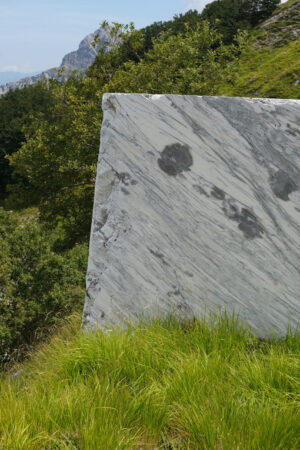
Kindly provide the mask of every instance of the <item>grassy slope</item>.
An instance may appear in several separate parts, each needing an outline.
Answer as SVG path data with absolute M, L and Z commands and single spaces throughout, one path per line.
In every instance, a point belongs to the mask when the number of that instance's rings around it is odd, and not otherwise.
M 160 321 L 111 334 L 84 335 L 79 332 L 80 318 L 75 316 L 65 328 L 49 343 L 43 346 L 24 367 L 19 377 L 6 376 L 0 382 L 0 449 L 159 449 L 270 449 L 296 449 L 300 447 L 300 401 L 299 396 L 300 340 L 291 336 L 280 342 L 260 343 L 248 331 L 239 330 L 235 320 L 215 320 L 211 327 L 204 322 L 183 326 L 174 320 Z
M 271 21 L 267 21 L 263 26 L 255 30 L 251 37 L 249 44 L 243 53 L 241 59 L 239 72 L 234 86 L 223 86 L 220 90 L 219 94 L 235 96 L 271 97 L 300 99 L 300 4 L 299 0 L 289 0 L 288 2 L 280 6 L 275 12 Z

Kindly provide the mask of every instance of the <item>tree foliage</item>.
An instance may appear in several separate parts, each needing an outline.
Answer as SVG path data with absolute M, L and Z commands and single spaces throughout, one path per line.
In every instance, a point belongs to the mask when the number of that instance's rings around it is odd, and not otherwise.
M 72 250 L 59 254 L 54 252 L 52 246 L 55 236 L 45 232 L 40 225 L 33 220 L 22 224 L 14 214 L 6 212 L 0 207 L 0 364 L 9 360 L 13 351 L 17 348 L 25 347 L 30 344 L 49 327 L 62 317 L 73 310 L 82 307 L 84 295 L 84 285 L 87 250 L 87 245 L 75 246 Z
M 194 27 L 186 26 L 185 32 L 174 35 L 169 32 L 162 33 L 160 37 L 153 40 L 153 47 L 138 64 L 131 61 L 124 64 L 123 70 L 119 70 L 111 81 L 104 88 L 109 91 L 122 92 L 172 93 L 177 94 L 214 95 L 217 91 L 220 82 L 233 80 L 238 56 L 244 43 L 244 38 L 241 34 L 233 45 L 224 46 L 221 35 L 204 20 Z
M 38 83 L 38 84 L 9 92 L 0 98 L 0 197 L 4 196 L 6 192 L 6 185 L 11 182 L 11 170 L 6 156 L 16 152 L 20 147 L 25 138 L 23 127 L 29 125 L 37 114 L 42 113 L 46 115 L 52 100 L 51 94 L 45 85 Z
M 175 15 L 173 20 L 156 22 L 140 30 L 135 30 L 133 24 L 125 25 L 113 23 L 112 33 L 115 35 L 117 32 L 120 36 L 118 52 L 113 55 L 109 55 L 113 58 L 115 68 L 120 69 L 121 65 L 130 61 L 139 62 L 149 50 L 153 49 L 153 42 L 162 35 L 160 34 L 167 32 L 171 35 L 175 36 L 180 33 L 183 34 L 187 31 L 187 27 L 192 28 L 196 27 L 202 19 L 201 14 L 195 10 L 191 10 L 183 14 Z M 100 51 L 88 72 L 89 73 L 101 72 L 101 68 L 103 63 L 103 54 L 107 52 L 100 48 Z M 108 26 L 108 22 L 105 22 L 101 25 Z
M 52 86 L 51 93 L 54 100 L 48 118 L 40 117 L 36 120 L 26 129 L 26 141 L 18 152 L 10 157 L 16 174 L 21 175 L 26 181 L 10 187 L 11 194 L 9 205 L 24 207 L 34 203 L 39 206 L 42 220 L 52 227 L 61 224 L 68 235 L 68 246 L 87 238 L 90 226 L 95 175 L 99 142 L 99 132 L 101 124 L 101 94 L 98 98 L 94 79 L 83 80 L 73 76 L 65 84 L 56 83 Z
M 224 43 L 231 43 L 238 30 L 249 29 L 257 25 L 260 21 L 264 20 L 270 16 L 276 7 L 280 4 L 280 0 L 216 0 L 206 5 L 201 15 L 202 19 L 208 20 L 210 24 L 216 26 L 217 30 L 222 34 Z

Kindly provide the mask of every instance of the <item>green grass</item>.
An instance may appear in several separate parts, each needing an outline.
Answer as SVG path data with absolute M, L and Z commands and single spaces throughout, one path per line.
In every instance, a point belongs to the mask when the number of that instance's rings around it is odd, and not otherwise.
M 244 327 L 239 327 L 236 318 L 216 316 L 207 321 L 203 320 L 183 325 L 171 318 L 129 327 L 127 331 L 117 329 L 111 333 L 83 334 L 80 330 L 80 317 L 74 316 L 58 335 L 42 346 L 22 368 L 21 376 L 3 375 L 0 381 L 0 449 L 209 449 L 300 449 L 300 401 L 299 397 L 300 353 L 300 337 L 289 333 L 285 339 L 260 342 Z
M 239 71 L 235 82 L 233 86 L 223 86 L 220 90 L 219 94 L 233 96 L 269 97 L 270 98 L 283 98 L 300 99 L 300 39 L 298 39 L 278 48 L 272 48 L 254 49 L 251 45 L 243 53 L 241 57 Z

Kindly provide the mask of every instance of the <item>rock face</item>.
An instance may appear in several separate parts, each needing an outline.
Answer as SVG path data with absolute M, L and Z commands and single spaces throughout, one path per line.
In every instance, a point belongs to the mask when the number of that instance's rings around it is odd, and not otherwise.
M 110 42 L 111 38 L 109 33 L 110 29 L 109 27 L 105 28 L 100 28 L 87 36 L 80 42 L 78 50 L 77 50 L 65 55 L 59 68 L 64 68 L 65 70 L 64 78 L 68 78 L 74 69 L 75 70 L 85 73 L 88 67 L 93 63 L 99 49 L 106 42 Z M 24 78 L 16 82 L 7 83 L 0 86 L 0 96 L 8 92 L 9 90 L 20 89 L 26 86 L 31 85 L 43 80 L 44 78 L 49 79 L 58 79 L 59 77 L 54 68 L 42 72 L 41 74 L 40 74 Z M 98 40 L 95 46 L 92 45 L 96 37 Z
M 241 318 L 250 324 L 259 337 L 273 332 L 284 336 L 289 322 L 294 329 L 299 320 L 300 304 L 300 100 L 286 100 L 162 95 L 107 94 L 103 100 L 104 117 L 101 135 L 101 146 L 96 184 L 87 279 L 87 294 L 83 317 L 84 327 L 108 327 L 112 324 L 133 320 L 143 315 L 152 316 L 170 313 L 189 318 L 222 308 L 239 313 Z

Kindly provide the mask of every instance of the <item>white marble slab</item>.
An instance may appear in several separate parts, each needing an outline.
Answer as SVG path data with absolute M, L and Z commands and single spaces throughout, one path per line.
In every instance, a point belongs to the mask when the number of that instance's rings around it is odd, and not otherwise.
M 140 317 L 171 313 L 188 319 L 221 308 L 236 312 L 251 325 L 258 335 L 285 334 L 289 322 L 294 329 L 299 320 L 300 304 L 300 101 L 286 100 L 160 95 L 106 94 L 103 100 L 104 117 L 101 135 L 101 145 L 96 185 L 87 280 L 87 294 L 83 317 L 84 327 L 104 327 Z

